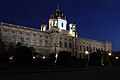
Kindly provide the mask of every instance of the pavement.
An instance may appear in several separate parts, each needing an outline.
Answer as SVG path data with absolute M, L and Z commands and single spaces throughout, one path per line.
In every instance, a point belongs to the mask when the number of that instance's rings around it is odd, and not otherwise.
M 38 67 L 34 68 L 30 67 L 19 67 L 15 69 L 8 68 L 5 70 L 6 69 L 2 70 L 1 68 L 0 73 L 0 80 L 120 80 L 120 68 L 119 66 L 117 67 L 95 67 L 79 68 L 60 68 L 62 67 L 56 68 L 51 68 L 47 69 Z

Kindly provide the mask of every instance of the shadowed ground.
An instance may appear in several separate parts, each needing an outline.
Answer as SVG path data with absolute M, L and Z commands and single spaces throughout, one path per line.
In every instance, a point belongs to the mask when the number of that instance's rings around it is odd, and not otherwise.
M 29 67 L 27 68 L 26 66 L 26 69 L 18 68 L 14 70 L 1 70 L 0 74 L 0 78 L 1 78 L 0 80 L 118 80 L 120 79 L 120 67 L 105 67 L 101 68 L 103 67 L 96 68 L 90 67 L 92 68 L 73 68 L 65 69 L 61 68 L 57 69 L 45 69 L 35 68 L 33 69 Z

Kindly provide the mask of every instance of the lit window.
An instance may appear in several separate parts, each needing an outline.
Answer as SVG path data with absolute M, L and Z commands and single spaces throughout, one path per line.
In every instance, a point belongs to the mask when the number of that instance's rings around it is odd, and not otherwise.
M 56 20 L 54 26 L 57 26 L 57 22 Z

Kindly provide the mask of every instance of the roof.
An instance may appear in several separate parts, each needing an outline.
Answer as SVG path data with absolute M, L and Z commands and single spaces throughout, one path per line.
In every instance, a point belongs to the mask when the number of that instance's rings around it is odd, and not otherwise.
M 54 13 L 52 14 L 51 14 L 50 18 L 54 19 L 52 18 L 59 19 L 57 18 L 65 19 L 66 19 L 66 18 L 62 12 L 61 11 L 59 7 L 58 5 L 58 7 Z

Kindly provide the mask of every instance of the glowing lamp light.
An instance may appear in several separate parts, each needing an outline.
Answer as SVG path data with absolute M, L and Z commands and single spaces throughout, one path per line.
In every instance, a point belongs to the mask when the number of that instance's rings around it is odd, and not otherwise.
M 118 59 L 118 57 L 115 58 Z
M 33 59 L 35 59 L 35 56 L 33 56 Z
M 107 54 L 110 56 L 113 54 L 109 53 Z
M 12 60 L 13 60 L 13 56 L 10 56 L 9 59 Z
M 41 57 L 44 59 L 45 59 L 45 56 Z
M 87 51 L 85 51 L 86 56 L 89 52 Z
M 78 37 L 78 35 L 75 36 Z
M 57 59 L 58 55 L 58 54 L 56 54 L 55 56 Z

